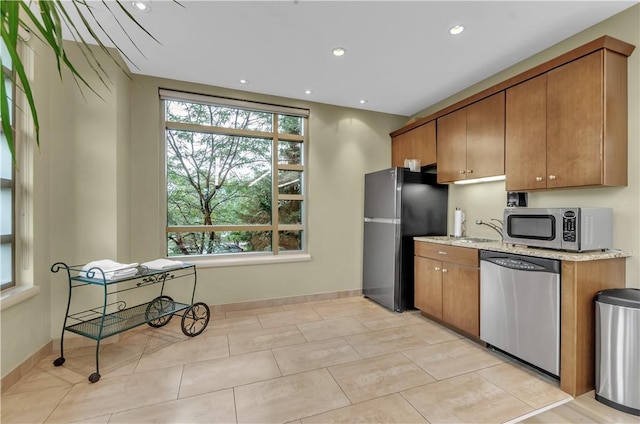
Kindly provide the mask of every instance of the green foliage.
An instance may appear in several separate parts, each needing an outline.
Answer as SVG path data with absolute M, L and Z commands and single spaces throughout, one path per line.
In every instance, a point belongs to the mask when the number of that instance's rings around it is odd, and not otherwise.
M 167 137 L 168 226 L 208 225 L 269 224 L 271 220 L 271 201 L 265 208 L 264 199 L 271 199 L 271 139 L 196 132 L 168 130 Z M 172 101 L 166 101 L 167 120 L 174 122 L 184 122 L 222 128 L 249 129 L 268 132 L 272 130 L 272 114 L 211 105 Z M 219 235 L 212 232 L 181 234 L 181 240 L 169 238 L 175 246 L 180 245 L 181 254 L 213 254 L 222 241 Z M 234 234 L 230 237 L 238 244 L 249 241 L 250 235 Z
M 279 132 L 285 134 L 302 135 L 302 127 L 303 121 L 300 117 L 296 116 L 284 115 L 280 115 L 279 124 Z
M 216 133 L 170 130 L 166 131 L 167 155 L 167 198 L 169 226 L 236 225 L 271 225 L 273 212 L 272 139 L 225 134 L 217 129 Z M 171 122 L 189 123 L 216 128 L 229 128 L 262 132 L 269 134 L 273 132 L 273 115 L 269 113 L 219 106 L 171 100 L 166 100 L 165 105 L 166 119 Z M 272 251 L 272 235 L 270 231 L 244 231 L 169 233 L 169 254 L 177 255 L 227 253 L 241 251 Z M 278 208 L 281 223 L 301 223 L 300 201 L 279 201 Z M 281 193 L 301 194 L 301 173 L 294 171 L 278 171 L 279 184 L 288 183 L 281 189 Z M 301 143 L 280 142 L 277 153 L 286 159 L 285 163 L 301 163 Z M 303 120 L 299 117 L 286 117 L 280 123 L 278 131 L 289 134 L 295 134 L 301 131 Z M 292 237 L 296 240 L 285 244 L 299 248 L 298 234 L 285 234 L 285 239 Z

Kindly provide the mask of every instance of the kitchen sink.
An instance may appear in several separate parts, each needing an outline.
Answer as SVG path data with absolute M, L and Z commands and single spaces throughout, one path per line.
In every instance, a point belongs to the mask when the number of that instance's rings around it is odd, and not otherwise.
M 450 240 L 457 243 L 474 243 L 495 242 L 500 240 L 483 238 L 469 237 L 461 237 L 459 238 L 451 237 Z

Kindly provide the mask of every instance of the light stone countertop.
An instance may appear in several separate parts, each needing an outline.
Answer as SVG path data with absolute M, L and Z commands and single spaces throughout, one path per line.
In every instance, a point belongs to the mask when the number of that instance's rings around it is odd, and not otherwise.
M 478 249 L 524 255 L 568 261 L 589 261 L 628 257 L 632 256 L 632 253 L 614 249 L 610 249 L 605 251 L 577 252 L 570 252 L 546 249 L 532 248 L 504 243 L 498 240 L 486 241 L 482 239 L 475 241 L 473 237 L 465 238 L 466 237 L 457 238 L 449 236 L 420 236 L 414 237 L 414 241 L 418 241 Z

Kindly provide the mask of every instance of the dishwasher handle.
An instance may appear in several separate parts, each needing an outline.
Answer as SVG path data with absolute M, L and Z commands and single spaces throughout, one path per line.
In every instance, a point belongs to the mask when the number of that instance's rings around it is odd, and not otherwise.
M 491 251 L 481 250 L 479 260 L 492 263 L 504 268 L 532 272 L 545 272 L 549 273 L 560 274 L 561 263 L 559 260 L 507 253 Z

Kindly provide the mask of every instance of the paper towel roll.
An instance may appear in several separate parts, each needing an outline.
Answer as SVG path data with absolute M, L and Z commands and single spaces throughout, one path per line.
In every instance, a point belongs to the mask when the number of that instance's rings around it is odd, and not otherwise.
M 462 225 L 464 221 L 465 217 L 465 215 L 463 211 L 458 209 L 456 209 L 454 215 L 454 237 L 461 237 L 462 235 Z

